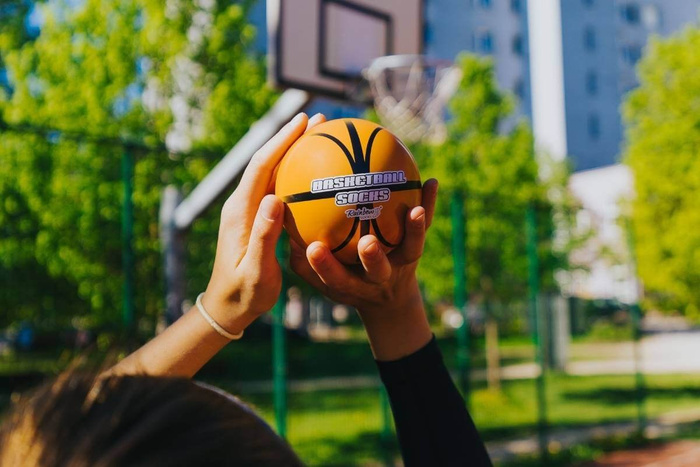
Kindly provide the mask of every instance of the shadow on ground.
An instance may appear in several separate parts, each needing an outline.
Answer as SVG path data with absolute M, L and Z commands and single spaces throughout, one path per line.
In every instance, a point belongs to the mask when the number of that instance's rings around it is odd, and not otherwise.
M 598 403 L 613 405 L 625 404 L 635 400 L 637 390 L 633 387 L 629 388 L 600 388 L 584 391 L 579 390 L 575 391 L 567 391 L 562 394 L 563 398 L 574 401 L 594 401 Z M 682 398 L 696 398 L 700 397 L 700 387 L 687 385 L 679 387 L 669 388 L 648 387 L 643 389 L 645 396 L 649 398 L 672 400 Z
M 293 446 L 305 463 L 310 466 L 333 466 L 374 465 L 394 466 L 400 457 L 400 453 L 393 434 L 387 439 L 383 439 L 379 433 L 367 431 L 351 438 L 341 438 L 330 436 L 318 438 L 312 442 L 293 443 Z

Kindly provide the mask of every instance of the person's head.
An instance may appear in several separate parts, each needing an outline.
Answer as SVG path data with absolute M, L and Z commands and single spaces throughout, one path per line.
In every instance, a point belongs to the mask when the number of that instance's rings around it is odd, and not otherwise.
M 0 432 L 0 466 L 139 466 L 182 466 L 205 465 L 273 466 L 302 465 L 291 448 L 248 408 L 228 397 L 184 379 L 137 376 L 114 376 L 101 379 L 79 374 L 66 374 L 19 400 L 6 417 Z

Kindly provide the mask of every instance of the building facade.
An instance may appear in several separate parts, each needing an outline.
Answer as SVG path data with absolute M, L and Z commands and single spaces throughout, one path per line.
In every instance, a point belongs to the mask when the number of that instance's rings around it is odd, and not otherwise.
M 518 113 L 532 119 L 536 137 L 543 149 L 557 157 L 570 157 L 577 171 L 610 165 L 618 161 L 623 139 L 620 107 L 625 94 L 637 86 L 635 67 L 652 35 L 668 36 L 691 24 L 698 24 L 700 0 L 426 0 L 426 53 L 436 57 L 454 59 L 462 50 L 493 57 L 498 81 L 501 88 L 514 94 L 520 102 Z

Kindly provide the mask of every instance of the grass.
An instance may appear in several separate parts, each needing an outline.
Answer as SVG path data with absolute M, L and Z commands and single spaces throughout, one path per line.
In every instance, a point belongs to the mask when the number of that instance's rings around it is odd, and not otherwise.
M 310 342 L 304 339 L 290 335 L 288 339 L 288 374 L 291 379 L 305 379 L 335 376 L 376 375 L 376 370 L 370 349 L 364 337 L 346 342 Z M 272 372 L 272 352 L 269 337 L 264 336 L 250 336 L 234 345 L 227 346 L 203 368 L 201 374 L 207 377 L 216 377 L 223 374 L 238 381 L 253 381 L 270 379 Z M 18 352 L 10 355 L 0 356 L 0 376 L 14 374 L 36 372 L 49 375 L 57 374 L 68 366 L 77 357 L 81 356 L 80 352 L 69 350 L 51 350 L 27 353 Z M 517 337 L 500 340 L 501 365 L 507 365 L 531 361 L 534 357 L 533 347 L 526 338 Z M 439 340 L 447 366 L 455 367 L 457 349 L 455 338 L 444 338 Z M 483 368 L 485 364 L 483 339 L 473 339 L 471 360 L 473 368 Z M 90 361 L 98 364 L 107 355 L 115 352 L 102 353 L 92 352 L 89 356 Z
M 297 338 L 290 340 L 288 347 L 288 375 L 290 379 L 305 379 L 335 376 L 377 375 L 376 369 L 371 352 L 365 339 L 340 343 L 326 342 L 311 342 Z M 271 362 L 272 356 L 269 340 L 261 339 L 242 342 L 227 347 L 216 356 L 202 371 L 205 376 L 215 376 L 225 374 L 239 381 L 249 381 L 270 379 L 272 372 Z M 517 339 L 512 342 L 506 340 L 500 349 L 502 366 L 532 361 L 534 353 L 531 343 Z M 441 339 L 439 343 L 448 367 L 455 367 L 457 350 L 455 339 Z M 471 358 L 473 368 L 486 367 L 482 341 L 475 341 Z
M 289 394 L 288 439 L 308 465 L 360 465 L 382 463 L 398 457 L 398 449 L 393 436 L 384 439 L 381 435 L 384 425 L 378 388 L 315 391 Z M 553 374 L 547 377 L 548 418 L 553 428 L 575 427 L 629 420 L 636 418 L 634 377 L 630 375 L 579 377 Z M 535 383 L 531 380 L 503 382 L 501 391 L 491 391 L 476 383 L 470 399 L 471 412 L 484 440 L 493 441 L 534 434 L 537 413 Z M 376 375 L 376 370 L 366 342 L 332 343 L 310 343 L 289 338 L 289 377 L 293 379 L 357 375 Z M 263 339 L 249 339 L 228 347 L 202 371 L 201 378 L 233 392 L 237 382 L 269 379 L 272 371 L 270 342 Z M 7 406 L 12 392 L 37 382 L 45 375 L 55 374 L 68 366 L 76 354 L 70 351 L 53 351 L 0 357 L 0 408 Z M 700 408 L 700 375 L 648 375 L 646 408 L 649 418 L 666 413 Z M 505 364 L 531 361 L 532 347 L 527 341 L 505 342 L 501 352 Z M 264 418 L 274 427 L 274 416 L 271 394 L 242 393 L 241 397 L 255 406 Z M 588 459 L 601 450 L 600 446 L 593 444 L 564 452 L 558 459 Z M 448 366 L 453 364 L 456 349 L 452 340 L 444 340 L 441 344 Z M 474 367 L 483 366 L 483 356 L 476 354 Z M 92 355 L 91 360 L 99 361 L 104 356 Z
M 304 460 L 311 465 L 355 465 L 381 460 L 387 456 L 396 456 L 398 452 L 395 442 L 386 443 L 381 440 L 382 421 L 378 389 L 351 390 L 318 391 L 311 393 L 291 394 L 288 402 L 290 413 L 288 427 L 289 441 Z M 604 423 L 633 420 L 637 417 L 632 376 L 612 376 L 578 377 L 555 375 L 547 378 L 548 418 L 553 428 L 599 425 Z M 482 387 L 476 388 L 471 397 L 472 415 L 484 439 L 490 441 L 535 434 L 536 413 L 535 381 L 522 381 L 504 382 L 501 392 L 494 392 Z M 674 411 L 700 408 L 700 375 L 659 375 L 648 378 L 647 414 L 650 418 Z M 271 395 L 242 394 L 243 399 L 252 403 L 269 423 L 274 426 Z M 595 443 L 588 448 L 581 447 L 561 456 L 575 455 L 580 459 L 601 449 Z M 220 380 L 218 385 L 226 387 Z

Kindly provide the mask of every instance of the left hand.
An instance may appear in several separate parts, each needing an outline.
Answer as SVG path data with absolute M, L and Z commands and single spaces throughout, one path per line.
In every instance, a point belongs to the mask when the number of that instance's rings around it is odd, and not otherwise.
M 237 334 L 258 317 L 273 307 L 281 290 L 281 270 L 275 255 L 275 247 L 283 226 L 283 203 L 272 194 L 275 169 L 288 149 L 307 129 L 325 121 L 325 117 L 319 113 L 309 120 L 302 112 L 285 126 L 253 156 L 237 188 L 223 205 L 215 260 L 212 274 L 203 299 L 203 306 L 215 320 L 230 333 Z
M 358 243 L 358 255 L 362 265 L 347 266 L 340 263 L 332 254 L 328 246 L 319 241 L 314 242 L 305 250 L 291 240 L 292 253 L 290 264 L 293 270 L 310 284 L 334 301 L 354 306 L 363 317 L 368 314 L 385 315 L 393 308 L 405 309 L 419 297 L 416 270 L 422 253 L 427 230 L 430 226 L 434 212 L 438 186 L 437 179 L 428 179 L 422 187 L 422 205 L 408 210 L 405 217 L 405 236 L 400 245 L 388 254 L 384 253 L 378 239 L 370 234 L 363 236 Z

